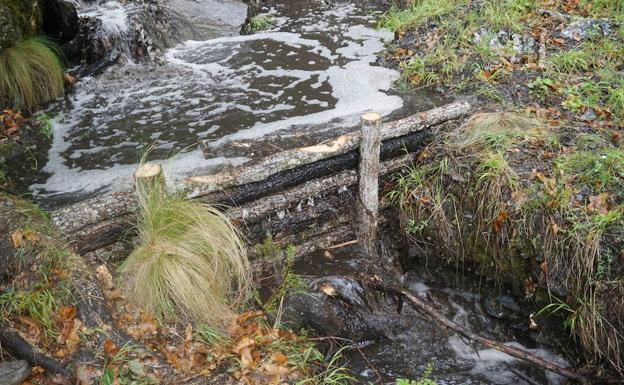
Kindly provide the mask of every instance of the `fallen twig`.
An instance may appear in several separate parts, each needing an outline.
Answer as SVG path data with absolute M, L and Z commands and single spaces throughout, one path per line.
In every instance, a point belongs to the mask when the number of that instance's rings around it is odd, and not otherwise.
M 341 248 L 349 246 L 358 243 L 358 240 L 352 240 L 350 241 L 345 242 L 338 244 L 334 245 L 324 248 L 327 250 L 332 250 Z
M 392 292 L 405 298 L 418 310 L 433 318 L 444 326 L 460 334 L 469 339 L 480 343 L 486 346 L 527 362 L 541 368 L 574 380 L 584 384 L 590 384 L 588 379 L 566 368 L 564 368 L 552 362 L 543 359 L 521 349 L 505 345 L 499 342 L 488 339 L 475 333 L 461 325 L 454 322 L 448 319 L 437 311 L 432 307 L 405 289 L 386 286 L 378 282 L 372 281 L 371 285 L 383 291 Z

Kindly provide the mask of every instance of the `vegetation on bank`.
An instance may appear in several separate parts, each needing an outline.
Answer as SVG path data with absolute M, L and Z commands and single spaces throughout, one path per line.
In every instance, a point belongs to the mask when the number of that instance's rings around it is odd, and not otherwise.
M 15 46 L 6 49 L 0 53 L 0 105 L 18 109 L 31 109 L 41 104 L 64 95 L 63 68 L 58 55 L 58 50 L 52 42 L 44 38 L 34 37 L 27 39 Z
M 274 22 L 274 18 L 269 14 L 258 14 L 251 17 L 247 25 L 247 29 L 251 32 L 258 32 L 267 30 L 272 28 Z
M 591 357 L 607 359 L 617 370 L 624 370 L 624 324 L 623 320 L 624 266 L 621 253 L 624 248 L 624 149 L 617 133 L 595 133 L 517 113 L 479 113 L 462 126 L 443 133 L 422 153 L 414 166 L 397 177 L 397 186 L 387 197 L 400 205 L 403 228 L 425 256 L 444 256 L 460 273 L 476 261 L 484 274 L 497 276 L 501 281 L 513 283 L 519 291 L 541 303 L 555 303 L 561 306 L 549 306 L 543 315 L 555 311 L 566 318 L 565 324 Z
M 622 126 L 624 119 L 624 77 L 620 76 L 624 68 L 624 6 L 620 0 L 582 1 L 510 0 L 500 1 L 444 0 L 415 0 L 405 10 L 395 6 L 381 17 L 379 24 L 394 31 L 397 37 L 396 47 L 389 52 L 389 58 L 399 64 L 404 82 L 414 86 L 440 86 L 453 93 L 475 94 L 489 100 L 514 105 L 536 102 L 546 107 L 562 108 L 568 114 L 590 120 L 601 120 Z

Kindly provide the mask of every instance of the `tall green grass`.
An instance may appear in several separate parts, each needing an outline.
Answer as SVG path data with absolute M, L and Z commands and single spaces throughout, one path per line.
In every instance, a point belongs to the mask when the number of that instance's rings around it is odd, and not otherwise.
M 235 308 L 243 298 L 252 279 L 244 245 L 237 231 L 224 215 L 213 207 L 168 194 L 159 187 L 139 189 L 139 204 L 140 212 L 138 226 L 140 244 L 121 266 L 135 300 L 147 310 L 163 321 L 196 322 L 206 324 L 222 330 L 233 317 Z
M 57 49 L 52 42 L 44 38 L 34 37 L 22 42 L 17 46 L 6 49 L 0 53 L 0 104 L 17 109 L 26 108 L 30 109 L 40 104 L 63 95 L 64 90 L 63 79 L 63 68 L 57 53 Z

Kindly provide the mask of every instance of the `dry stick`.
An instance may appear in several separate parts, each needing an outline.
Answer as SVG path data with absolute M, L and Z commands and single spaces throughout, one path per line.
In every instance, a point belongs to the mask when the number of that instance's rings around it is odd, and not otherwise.
M 496 341 L 485 338 L 450 320 L 438 312 L 431 306 L 427 304 L 406 290 L 386 286 L 373 282 L 371 286 L 375 286 L 384 291 L 389 291 L 401 295 L 409 300 L 414 307 L 432 317 L 446 327 L 462 335 L 471 340 L 476 341 L 486 346 L 527 362 L 560 375 L 574 380 L 584 384 L 589 384 L 588 379 L 556 364 L 540 358 L 526 351 L 502 344 Z
M 362 116 L 361 138 L 360 147 L 359 180 L 358 197 L 357 205 L 358 213 L 358 241 L 364 253 L 370 257 L 374 257 L 378 256 L 378 210 L 379 200 L 378 195 L 380 154 L 381 138 L 380 129 L 381 115 L 377 113 L 367 113 Z

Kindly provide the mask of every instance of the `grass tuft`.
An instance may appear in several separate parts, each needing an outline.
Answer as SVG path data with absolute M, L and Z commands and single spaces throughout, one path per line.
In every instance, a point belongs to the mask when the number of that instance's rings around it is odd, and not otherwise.
M 36 37 L 25 40 L 15 47 L 6 49 L 0 53 L 0 103 L 16 109 L 25 108 L 31 109 L 40 104 L 56 98 L 62 96 L 64 91 L 63 76 L 63 68 L 58 56 L 56 47 L 52 42 L 44 38 Z
M 188 321 L 203 323 L 216 329 L 224 329 L 234 315 L 233 309 L 244 299 L 251 279 L 250 267 L 247 259 L 244 245 L 237 231 L 224 215 L 212 207 L 167 194 L 158 188 L 140 189 L 139 200 L 140 215 L 138 224 L 139 246 L 123 263 L 121 270 L 127 278 L 128 285 L 138 303 L 161 320 Z
M 248 26 L 250 32 L 255 32 L 264 31 L 272 28 L 274 20 L 272 16 L 267 14 L 258 14 L 250 18 Z

